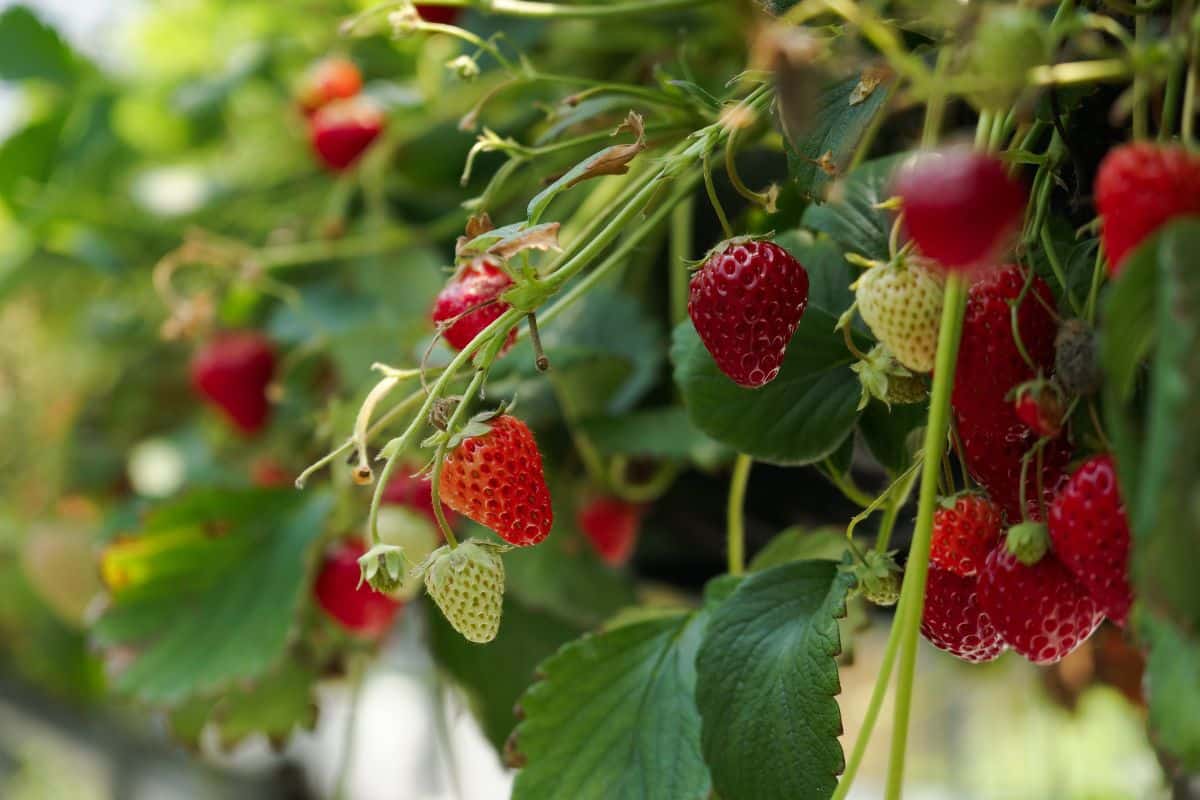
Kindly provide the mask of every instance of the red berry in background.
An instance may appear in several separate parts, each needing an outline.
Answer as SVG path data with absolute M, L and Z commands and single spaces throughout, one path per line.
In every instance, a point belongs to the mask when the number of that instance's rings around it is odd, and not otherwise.
M 1104 613 L 1086 590 L 1054 556 L 1048 553 L 1033 565 L 1023 564 L 1002 542 L 989 555 L 979 576 L 979 603 L 1005 642 L 1014 650 L 1035 664 L 1050 664 L 1060 660 L 1089 638 L 1103 620 Z
M 807 307 L 809 284 L 806 270 L 786 250 L 771 242 L 730 240 L 714 250 L 691 280 L 688 310 L 695 329 L 721 371 L 737 384 L 749 388 L 761 387 L 776 377 L 783 362 L 787 347 Z
M 323 106 L 333 101 L 353 97 L 362 90 L 362 76 L 356 65 L 345 57 L 330 57 L 313 64 L 302 78 L 297 90 L 297 99 L 304 114 L 311 114 Z
M 419 3 L 415 5 L 417 11 L 423 20 L 431 23 L 442 24 L 454 24 L 460 15 L 462 9 L 458 7 L 448 6 L 427 5 Z
M 403 605 L 388 595 L 377 592 L 362 580 L 358 559 L 368 551 L 361 540 L 348 540 L 339 543 L 325 554 L 314 587 L 315 598 L 322 609 L 348 631 L 361 636 L 373 638 L 381 636 L 389 630 Z
M 443 329 L 443 337 L 449 345 L 457 350 L 461 350 L 469 345 L 479 333 L 504 313 L 510 306 L 497 298 L 514 284 L 512 279 L 494 263 L 480 260 L 467 265 L 461 269 L 438 294 L 431 315 L 434 323 L 441 326 L 456 320 Z M 515 338 L 515 329 L 510 332 L 506 347 L 511 345 Z
M 1014 411 L 1019 419 L 1032 431 L 1040 437 L 1053 438 L 1059 436 L 1062 430 L 1066 408 L 1060 393 L 1048 384 L 1043 383 L 1039 385 L 1025 386 L 1018 389 L 1014 402 Z
M 963 270 L 989 265 L 1002 257 L 1018 231 L 1023 219 L 1027 194 L 1024 184 L 1009 174 L 1005 164 L 994 156 L 965 147 L 953 147 L 941 151 L 921 154 L 901 168 L 893 181 L 892 192 L 901 198 L 905 228 L 921 253 L 950 270 Z
M 293 486 L 295 475 L 277 460 L 269 456 L 265 456 L 255 460 L 250 466 L 250 474 L 252 485 L 261 488 L 277 488 Z
M 1115 276 L 1120 270 L 1128 254 L 1157 229 L 1173 218 L 1190 215 L 1200 215 L 1200 159 L 1178 146 L 1166 146 L 1136 141 L 1113 149 L 1101 163 L 1095 182 L 1096 205 L 1101 219 L 1101 236 L 1109 264 L 1109 274 Z
M 1132 595 L 1128 579 L 1130 532 L 1124 505 L 1120 495 L 1115 465 L 1111 456 L 1106 454 L 1092 457 L 1081 465 L 1060 490 L 1050 507 L 1048 521 L 1052 548 L 1057 557 L 1097 601 L 1107 616 L 1120 626 L 1125 624 L 1132 601 Z
M 517 546 L 536 545 L 548 535 L 554 522 L 550 495 L 544 479 L 542 460 L 532 433 L 523 422 L 508 414 L 502 414 L 487 421 L 488 431 L 465 439 L 446 456 L 440 483 L 441 500 L 456 511 L 497 533 L 506 541 Z
M 936 647 L 969 662 L 978 663 L 994 660 L 1006 649 L 1005 644 L 978 602 L 976 578 L 959 575 L 931 566 L 928 576 L 925 601 L 920 630 L 923 636 Z
M 618 566 L 627 562 L 632 554 L 640 527 L 642 512 L 642 506 L 626 502 L 616 498 L 602 497 L 592 500 L 583 506 L 578 513 L 577 522 L 602 559 L 610 565 Z
M 428 475 L 414 474 L 415 468 L 401 466 L 385 488 L 381 502 L 405 507 L 422 515 L 436 525 L 437 521 L 433 504 L 431 480 Z M 453 510 L 443 507 L 449 524 L 454 522 Z
M 987 497 L 976 494 L 965 494 L 956 498 L 952 505 L 937 508 L 934 514 L 931 546 L 930 563 L 935 567 L 962 576 L 974 576 L 992 549 L 1000 540 L 1003 534 L 1003 517 L 1001 509 Z
M 311 145 L 322 163 L 331 170 L 342 171 L 354 165 L 382 131 L 386 122 L 386 116 L 374 103 L 359 97 L 331 102 L 317 110 L 309 120 L 309 130 Z
M 1033 365 L 1025 360 L 1013 337 L 1010 304 L 1022 296 L 1027 274 L 1018 266 L 1010 265 L 983 277 L 969 289 L 951 403 L 969 471 L 1014 523 L 1022 518 L 1020 495 L 1022 458 L 1040 438 L 1018 416 L 1009 394 L 1018 386 L 1035 378 L 1039 371 L 1049 375 L 1054 365 L 1057 324 L 1051 312 L 1055 302 L 1048 285 L 1035 275 L 1018 308 L 1017 317 L 1022 344 Z M 1063 477 L 1070 450 L 1067 443 L 1057 438 L 1043 447 L 1041 482 L 1047 503 Z M 1027 472 L 1027 512 L 1036 518 L 1041 513 L 1037 495 L 1038 478 L 1035 459 Z
M 193 357 L 190 367 L 191 378 L 194 389 L 223 412 L 239 431 L 247 435 L 256 433 L 265 427 L 271 411 L 266 391 L 274 374 L 276 363 L 275 347 L 261 334 L 253 331 L 223 333 L 202 346 Z

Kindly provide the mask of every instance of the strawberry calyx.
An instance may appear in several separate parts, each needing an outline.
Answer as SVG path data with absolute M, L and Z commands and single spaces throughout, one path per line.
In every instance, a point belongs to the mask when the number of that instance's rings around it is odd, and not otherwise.
M 894 558 L 896 551 L 883 553 L 870 549 L 853 563 L 842 568 L 855 577 L 858 588 L 863 597 L 874 604 L 882 606 L 895 605 L 899 598 L 900 590 L 900 569 Z
M 866 407 L 871 398 L 879 399 L 890 409 L 893 402 L 900 404 L 917 403 L 927 395 L 925 384 L 919 377 L 901 364 L 883 344 L 877 344 L 867 353 L 866 357 L 855 362 L 850 368 L 858 375 L 862 389 L 862 393 L 858 407 L 859 411 Z
M 746 234 L 729 238 L 719 242 L 707 251 L 701 259 L 684 261 L 689 271 L 699 270 L 713 258 L 719 256 L 732 247 L 757 242 L 765 241 L 770 242 L 775 238 L 775 232 L 771 231 L 760 234 Z
M 376 544 L 357 559 L 361 571 L 359 583 L 360 587 L 365 582 L 378 592 L 391 593 L 400 587 L 404 579 L 408 559 L 401 546 L 386 544 Z
M 1027 566 L 1031 566 L 1039 562 L 1049 550 L 1050 540 L 1048 527 L 1045 523 L 1033 521 L 1026 521 L 1010 527 L 1006 537 L 1006 547 L 1019 561 Z

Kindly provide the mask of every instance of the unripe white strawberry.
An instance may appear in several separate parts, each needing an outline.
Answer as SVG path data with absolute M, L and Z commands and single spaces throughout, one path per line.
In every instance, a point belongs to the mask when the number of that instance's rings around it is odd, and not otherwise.
M 426 563 L 424 574 L 426 589 L 451 626 L 471 642 L 486 643 L 495 638 L 500 624 L 505 578 L 504 566 L 500 553 L 507 548 L 503 545 L 472 539 L 452 548 L 446 544 L 434 552 Z
M 877 339 L 888 348 L 902 365 L 916 372 L 930 372 L 934 366 L 944 291 L 944 277 L 928 260 L 910 256 L 872 267 L 855 282 L 857 309 Z

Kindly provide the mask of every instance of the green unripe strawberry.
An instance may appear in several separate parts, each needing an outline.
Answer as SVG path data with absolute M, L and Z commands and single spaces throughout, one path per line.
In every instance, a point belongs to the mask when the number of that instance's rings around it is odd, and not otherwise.
M 471 539 L 452 549 L 449 545 L 442 546 L 432 554 L 426 563 L 424 574 L 426 589 L 451 626 L 471 642 L 486 643 L 495 638 L 500 624 L 505 578 L 504 565 L 500 554 L 506 547 L 494 543 Z
M 922 402 L 928 397 L 928 389 L 925 381 L 906 368 L 882 345 L 877 344 L 867 355 L 865 359 L 860 360 L 850 367 L 858 376 L 863 389 L 858 409 L 865 408 L 871 397 L 882 401 L 889 406 L 893 403 L 904 405 Z
M 971 49 L 971 72 L 982 80 L 1012 80 L 1011 87 L 994 89 L 975 93 L 972 98 L 984 108 L 1001 108 L 1009 106 L 1024 85 L 1024 76 L 1031 69 L 1046 63 L 1049 55 L 1046 26 L 1041 17 L 1032 9 L 1008 5 L 989 7 L 980 19 Z
M 915 372 L 930 372 L 934 367 L 944 290 L 944 277 L 925 259 L 911 256 L 871 267 L 855 282 L 857 309 L 874 335 L 895 357 L 903 366 Z

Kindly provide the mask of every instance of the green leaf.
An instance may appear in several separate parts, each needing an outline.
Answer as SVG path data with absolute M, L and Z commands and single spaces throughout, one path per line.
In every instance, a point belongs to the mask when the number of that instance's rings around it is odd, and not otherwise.
M 795 229 L 776 236 L 774 241 L 786 250 L 804 266 L 809 278 L 809 295 L 808 308 L 818 308 L 836 319 L 852 305 L 855 299 L 854 293 L 849 287 L 858 275 L 844 257 L 844 251 L 829 237 L 815 237 L 809 232 L 802 229 Z M 862 326 L 856 315 L 856 322 Z
M 882 466 L 894 474 L 899 474 L 911 465 L 914 454 L 913 432 L 925 425 L 929 408 L 926 403 L 909 404 L 905 405 L 893 404 L 890 410 L 882 402 L 872 401 L 860 417 L 858 430 L 871 453 Z
M 895 214 L 874 207 L 891 196 L 888 188 L 893 170 L 908 155 L 903 153 L 866 162 L 850 172 L 831 192 L 829 202 L 819 205 L 810 205 L 801 220 L 803 226 L 830 236 L 846 250 L 877 260 L 886 260 L 889 255 L 888 241 Z
M 517 774 L 512 796 L 516 800 L 640 800 L 665 797 L 674 800 L 705 800 L 711 783 L 700 753 L 700 719 L 693 700 L 696 676 L 695 659 L 708 615 L 703 613 L 660 615 L 587 636 L 567 645 L 539 667 L 544 679 L 532 686 L 519 702 L 526 716 L 515 732 L 515 749 L 526 766 Z
M 27 8 L 18 5 L 10 8 L 0 15 L 0 79 L 10 81 L 40 79 L 63 85 L 72 83 L 78 74 L 78 58 L 71 48 L 55 30 L 46 24 Z
M 428 614 L 430 643 L 435 660 L 467 694 L 472 708 L 490 742 L 500 752 L 517 722 L 513 707 L 533 678 L 536 666 L 565 643 L 579 636 L 583 629 L 550 612 L 532 608 L 509 591 L 505 595 L 501 628 L 493 642 L 481 645 L 471 643 L 451 627 L 442 614 L 434 611 Z
M 836 658 L 841 649 L 837 619 L 845 614 L 845 600 L 851 578 L 839 573 L 837 564 L 827 561 L 791 562 L 747 577 L 728 600 L 715 610 L 697 657 L 696 699 L 702 718 L 702 748 L 713 777 L 714 788 L 723 800 L 816 800 L 831 795 L 845 761 L 838 738 L 843 729 L 835 695 L 840 691 Z
M 690 459 L 706 462 L 721 458 L 728 454 L 729 450 L 693 426 L 683 406 L 671 406 L 666 408 L 635 411 L 625 415 L 597 417 L 586 420 L 581 424 L 582 431 L 596 447 L 606 454 L 620 454 L 647 457 Z
M 212 490 L 194 493 L 152 515 L 139 537 L 120 539 L 105 552 L 103 564 L 113 603 L 92 629 L 97 643 L 108 648 L 133 648 L 138 654 L 116 679 L 116 687 L 151 703 L 174 704 L 194 694 L 216 691 L 234 681 L 252 680 L 266 673 L 281 658 L 307 591 L 311 545 L 322 533 L 333 502 L 328 495 L 281 490 L 225 491 Z
M 789 171 L 803 195 L 820 199 L 833 178 L 846 170 L 864 137 L 886 108 L 894 77 L 876 68 L 868 68 L 863 73 L 826 85 L 817 96 L 814 112 L 806 130 L 792 133 L 797 137 L 790 141 L 787 150 Z M 822 162 L 834 170 L 833 176 L 817 163 Z
M 1150 614 L 1141 614 L 1136 617 L 1138 631 L 1149 652 L 1146 666 L 1149 710 L 1149 724 L 1157 742 L 1177 758 L 1185 770 L 1194 773 L 1200 769 L 1200 697 L 1200 645 L 1195 638 L 1189 638 L 1169 621 L 1156 618 Z
M 776 379 L 760 389 L 746 389 L 736 385 L 718 369 L 689 321 L 682 323 L 675 329 L 672 353 L 675 381 L 681 389 L 690 417 L 697 427 L 717 440 L 759 460 L 785 465 L 813 463 L 833 454 L 851 432 L 858 418 L 859 382 L 849 367 L 853 360 L 839 334 L 834 332 L 835 319 L 820 309 L 808 309 L 790 343 L 782 369 Z
M 797 525 L 786 529 L 774 537 L 754 556 L 749 565 L 750 572 L 759 572 L 787 563 L 804 560 L 829 560 L 839 562 L 847 548 L 847 539 L 843 529 L 825 527 L 814 530 L 806 530 Z

